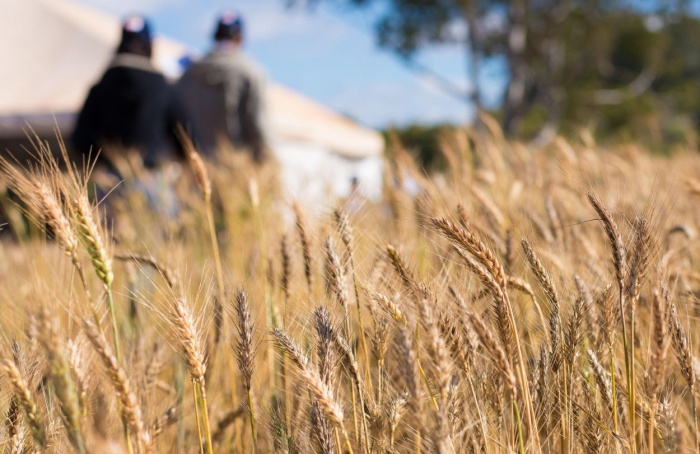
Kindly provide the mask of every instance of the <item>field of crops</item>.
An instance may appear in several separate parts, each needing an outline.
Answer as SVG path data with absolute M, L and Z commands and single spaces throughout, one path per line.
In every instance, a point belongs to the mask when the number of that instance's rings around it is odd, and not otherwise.
M 40 146 L 32 165 L 3 161 L 1 180 L 14 195 L 1 201 L 9 220 L 0 250 L 0 410 L 4 416 L 0 434 L 4 452 L 170 452 L 331 453 L 694 452 L 698 444 L 698 336 L 700 155 L 691 150 L 666 157 L 649 154 L 636 145 L 602 148 L 586 135 L 540 148 L 507 142 L 494 130 L 479 137 L 456 132 L 441 142 L 447 170 L 427 177 L 399 145 L 388 147 L 384 199 L 374 204 L 355 197 L 325 208 L 285 193 L 276 182 L 274 165 L 257 169 L 235 154 L 207 164 L 192 150 L 188 166 L 177 181 L 175 209 L 167 197 L 145 199 L 142 186 L 154 178 L 126 159 L 118 163 L 125 181 L 99 206 L 82 164 L 68 172 Z

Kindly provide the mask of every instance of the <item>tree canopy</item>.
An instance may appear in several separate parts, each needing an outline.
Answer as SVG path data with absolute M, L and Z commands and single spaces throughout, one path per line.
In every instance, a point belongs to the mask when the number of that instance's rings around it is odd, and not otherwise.
M 589 126 L 606 135 L 637 134 L 654 134 L 656 139 L 672 138 L 689 125 L 700 127 L 700 20 L 689 12 L 687 0 L 341 0 L 292 0 L 293 4 L 335 3 L 371 11 L 375 20 L 375 33 L 378 45 L 408 60 L 428 46 L 450 44 L 462 47 L 469 59 L 467 76 L 475 88 L 463 98 L 479 109 L 483 109 L 477 75 L 483 59 L 500 58 L 506 63 L 509 80 L 500 104 L 493 112 L 500 120 L 506 134 L 533 137 Z

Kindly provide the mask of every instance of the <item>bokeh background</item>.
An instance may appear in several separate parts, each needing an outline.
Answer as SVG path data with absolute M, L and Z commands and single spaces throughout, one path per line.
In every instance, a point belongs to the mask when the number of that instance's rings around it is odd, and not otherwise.
M 157 35 L 178 41 L 189 58 L 203 55 L 210 47 L 214 19 L 224 10 L 235 9 L 245 18 L 245 49 L 267 72 L 269 78 L 359 125 L 386 133 L 390 131 L 418 156 L 425 168 L 445 166 L 437 153 L 439 132 L 466 124 L 479 125 L 477 111 L 493 116 L 508 136 L 541 144 L 550 143 L 559 133 L 571 138 L 584 130 L 605 142 L 639 141 L 660 153 L 679 147 L 696 147 L 700 105 L 700 2 L 692 0 L 539 0 L 535 1 L 469 0 L 253 0 L 228 1 L 146 0 L 60 0 L 54 3 L 43 0 L 0 0 L 5 11 L 21 3 L 70 4 L 118 19 L 132 13 L 143 13 L 152 20 Z M 21 78 L 28 68 L 13 64 L 0 68 L 0 109 L 15 87 L 6 81 Z M 31 31 L 19 42 L 41 38 L 45 30 L 29 18 L 23 28 Z M 10 38 L 4 45 L 13 52 L 23 52 Z M 55 74 L 42 75 L 47 83 Z

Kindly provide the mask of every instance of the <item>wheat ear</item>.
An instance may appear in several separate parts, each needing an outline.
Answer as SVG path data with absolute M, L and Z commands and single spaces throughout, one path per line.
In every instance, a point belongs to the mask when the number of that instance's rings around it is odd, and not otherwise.
M 528 426 L 529 434 L 535 450 L 540 450 L 539 435 L 528 380 L 528 375 L 525 364 L 525 358 L 512 306 L 507 293 L 507 280 L 503 267 L 495 255 L 479 238 L 470 228 L 461 227 L 446 219 L 442 218 L 432 217 L 431 221 L 442 235 L 471 254 L 491 275 L 501 289 L 505 303 L 504 308 L 507 315 L 508 323 L 507 329 L 512 331 L 514 349 L 517 356 L 517 373 L 527 413 Z
M 304 271 L 309 291 L 309 292 L 313 293 L 314 279 L 314 266 L 313 257 L 311 253 L 311 241 L 307 224 L 306 218 L 299 204 L 295 202 L 292 207 L 295 215 L 296 223 L 296 227 L 302 248 L 302 252 L 304 264 Z
M 318 371 L 320 377 L 324 384 L 328 386 L 332 386 L 335 367 L 337 362 L 336 359 L 335 351 L 332 347 L 333 339 L 336 331 L 332 324 L 329 312 L 325 307 L 321 306 L 316 309 L 313 314 L 315 328 L 317 340 L 316 344 Z M 312 403 L 310 419 L 314 437 L 320 450 L 324 452 L 334 451 L 333 440 L 333 428 L 329 420 L 321 409 L 321 403 L 315 400 Z M 353 419 L 355 429 L 357 434 L 357 419 Z
M 348 215 L 344 210 L 337 208 L 333 214 L 341 239 L 345 246 L 347 253 L 349 266 L 352 279 L 358 318 L 358 326 L 363 327 L 363 322 L 362 306 L 360 301 L 359 286 L 358 286 L 354 260 L 355 236 Z M 367 371 L 370 371 L 369 360 L 369 353 L 364 330 L 360 328 L 359 333 L 360 345 L 365 358 L 365 366 Z
M 472 273 L 476 275 L 492 296 L 494 301 L 493 312 L 495 316 L 495 322 L 502 345 L 509 357 L 511 356 L 513 345 L 513 331 L 510 326 L 506 296 L 503 290 L 491 273 L 490 273 L 474 258 L 459 246 L 453 246 L 453 249 Z
M 619 291 L 619 305 L 621 318 L 627 387 L 627 391 L 629 398 L 629 403 L 630 423 L 631 433 L 635 433 L 636 429 L 635 418 L 635 378 L 633 374 L 633 364 L 635 358 L 631 357 L 630 342 L 633 344 L 633 339 L 628 339 L 627 334 L 627 327 L 625 313 L 625 303 L 624 299 L 625 291 L 625 276 L 627 269 L 626 253 L 621 234 L 616 223 L 598 195 L 589 191 L 586 195 L 589 202 L 599 216 L 613 253 L 613 260 Z M 635 446 L 632 442 L 632 452 L 635 453 Z
M 257 453 L 257 435 L 253 401 L 251 381 L 255 365 L 254 358 L 255 353 L 253 349 L 253 326 L 246 292 L 242 290 L 238 290 L 236 294 L 236 308 L 238 336 L 236 348 L 239 368 L 243 379 L 244 388 L 246 389 L 248 402 L 248 410 L 251 427 L 251 432 L 254 452 Z
M 292 359 L 293 363 L 297 366 L 304 381 L 318 403 L 323 412 L 335 426 L 339 429 L 343 436 L 345 441 L 345 448 L 352 454 L 353 450 L 350 441 L 349 436 L 344 424 L 344 414 L 342 408 L 335 399 L 333 391 L 309 365 L 309 361 L 306 356 L 291 337 L 287 333 L 277 327 L 273 333 L 279 347 L 289 354 Z
M 61 418 L 69 439 L 75 450 L 82 454 L 87 453 L 81 426 L 81 416 L 79 398 L 75 388 L 67 355 L 56 321 L 46 308 L 39 313 L 39 323 L 41 327 L 39 339 L 47 353 L 50 369 L 50 374 L 56 396 L 60 402 Z
M 124 368 L 120 365 L 111 348 L 94 323 L 88 320 L 83 320 L 83 329 L 89 340 L 93 346 L 104 366 L 114 389 L 121 404 L 122 418 L 128 428 L 134 436 L 137 441 L 137 451 L 142 452 L 150 445 L 150 437 L 144 426 L 141 408 L 133 388 Z
M 0 359 L 0 367 L 7 376 L 11 384 L 15 394 L 25 414 L 33 439 L 44 449 L 47 445 L 47 439 L 45 429 L 38 411 L 38 406 L 26 380 L 25 380 L 16 364 L 12 359 L 6 358 Z
M 369 413 L 370 417 L 376 419 L 378 411 L 372 401 L 371 392 L 368 392 L 364 384 L 356 357 L 348 341 L 338 333 L 334 331 L 333 341 L 344 359 L 352 379 L 355 383 L 359 399 L 360 412 L 362 423 L 362 427 L 364 435 L 365 449 L 367 452 L 371 452 L 370 439 L 371 435 L 368 428 L 368 423 L 366 413 Z
M 386 296 L 377 292 L 372 295 L 372 300 L 390 315 L 395 321 L 401 325 L 407 325 L 407 320 L 403 314 L 399 305 Z
M 202 411 L 202 419 L 204 423 L 204 439 L 209 453 L 213 452 L 205 384 L 206 363 L 201 341 L 193 313 L 184 296 L 176 296 L 174 300 L 170 320 L 179 342 L 193 382 L 193 389 L 195 409 Z M 199 425 L 199 416 L 197 420 Z
M 147 452 L 153 452 L 157 438 L 161 435 L 166 428 L 176 422 L 178 419 L 177 407 L 171 407 L 155 420 L 151 426 L 150 432 L 151 436 L 150 442 L 147 448 Z
M 648 443 L 650 452 L 653 452 L 654 441 L 655 413 L 658 406 L 657 399 L 663 383 L 668 349 L 668 324 L 665 315 L 665 301 L 661 296 L 659 290 L 653 291 L 652 308 L 653 334 L 651 349 L 651 356 L 649 362 L 650 402 L 651 406 L 649 426 Z
M 74 216 L 74 226 L 83 245 L 91 259 L 94 270 L 102 282 L 107 293 L 109 310 L 111 319 L 114 347 L 118 361 L 121 360 L 118 323 L 116 317 L 114 302 L 112 291 L 112 285 L 114 278 L 111 259 L 104 244 L 101 231 L 93 216 L 92 209 L 85 193 L 81 192 L 73 201 L 72 208 Z
M 690 395 L 692 402 L 695 439 L 696 443 L 696 450 L 700 448 L 700 436 L 697 429 L 697 415 L 695 393 L 696 388 L 695 383 L 696 377 L 692 362 L 692 355 L 688 338 L 682 327 L 675 304 L 671 304 L 669 315 L 671 334 L 671 344 L 680 366 L 681 374 L 686 381 L 690 390 Z
M 420 390 L 420 379 L 417 353 L 414 347 L 412 338 L 407 328 L 401 328 L 398 333 L 397 339 L 398 343 L 399 365 L 399 372 L 402 377 L 409 395 L 408 406 L 410 411 L 415 417 L 417 422 L 415 432 L 414 445 L 416 452 L 420 452 L 423 437 L 422 430 L 422 410 Z

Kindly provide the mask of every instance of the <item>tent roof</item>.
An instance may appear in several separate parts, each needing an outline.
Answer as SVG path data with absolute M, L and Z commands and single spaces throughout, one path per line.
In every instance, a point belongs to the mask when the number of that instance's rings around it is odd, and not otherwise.
M 44 128 L 50 131 L 56 123 L 63 129 L 70 129 L 76 113 L 80 108 L 90 86 L 96 82 L 111 59 L 120 35 L 120 24 L 118 19 L 89 8 L 72 0 L 0 0 L 0 121 L 0 137 L 18 135 L 27 122 L 40 132 Z M 383 140 L 377 132 L 360 126 L 317 103 L 283 86 L 270 83 L 268 95 L 269 111 L 272 134 L 280 140 L 311 143 L 322 146 L 345 157 L 356 158 L 382 154 Z M 159 36 L 154 44 L 154 62 L 165 74 L 173 77 L 179 74 L 178 60 L 188 52 L 184 44 Z

